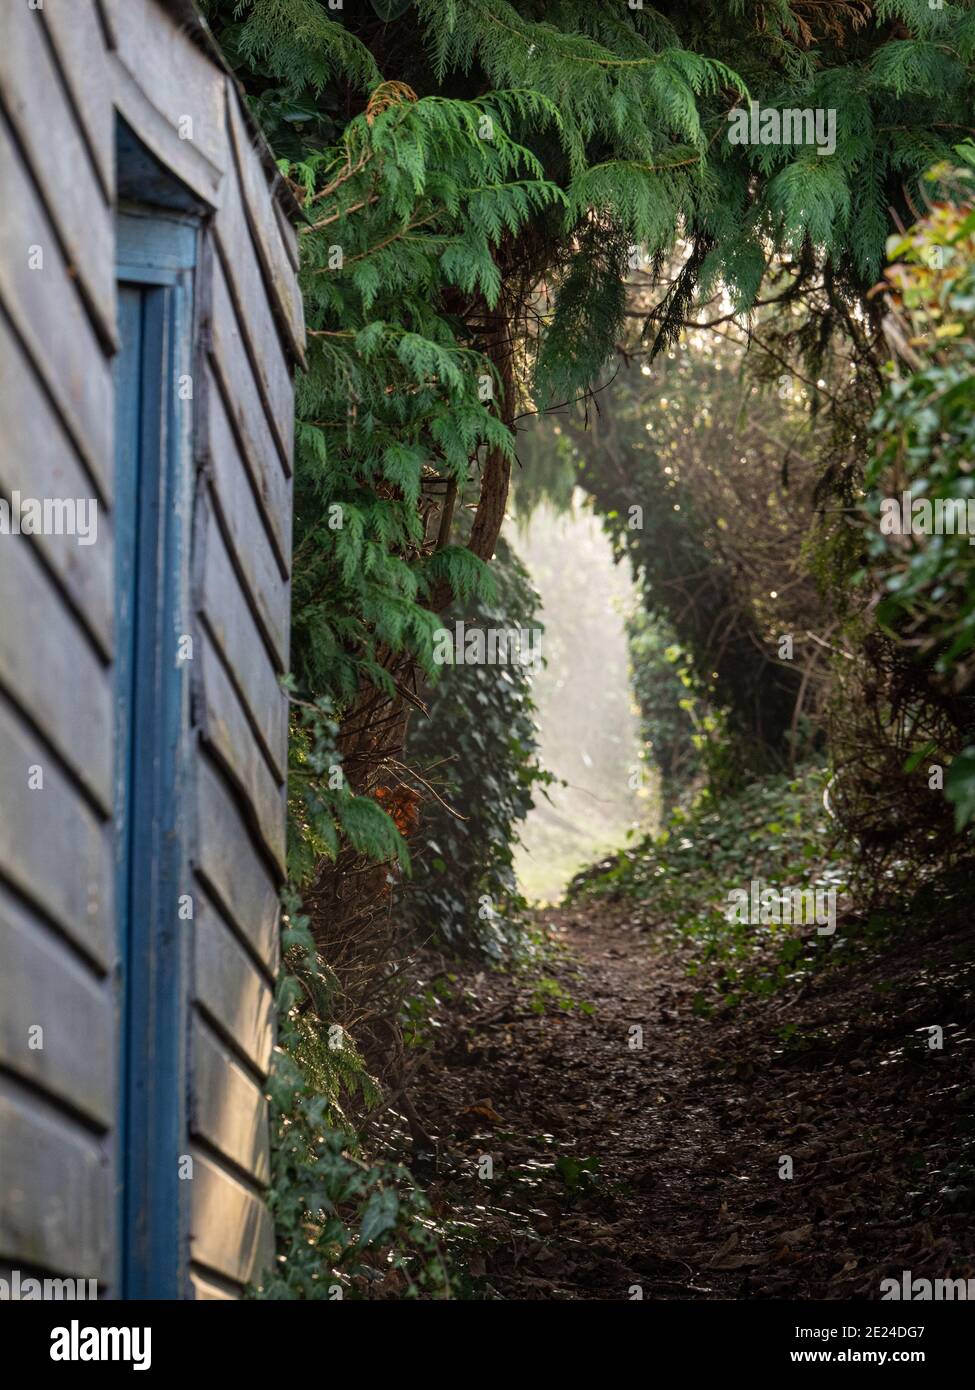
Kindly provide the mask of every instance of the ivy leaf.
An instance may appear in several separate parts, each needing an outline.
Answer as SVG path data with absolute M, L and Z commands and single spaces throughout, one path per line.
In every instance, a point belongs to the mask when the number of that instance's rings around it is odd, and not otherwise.
M 399 1209 L 399 1200 L 395 1191 L 387 1188 L 375 1191 L 370 1197 L 363 1211 L 360 1229 L 360 1240 L 363 1245 L 369 1244 L 390 1231 L 395 1227 Z

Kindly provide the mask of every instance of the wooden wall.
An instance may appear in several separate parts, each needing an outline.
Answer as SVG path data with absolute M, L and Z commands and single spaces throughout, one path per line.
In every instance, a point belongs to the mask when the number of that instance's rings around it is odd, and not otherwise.
M 192 881 L 172 888 L 193 897 L 191 968 L 185 987 L 190 1064 L 185 1152 L 193 1157 L 185 1257 L 187 1297 L 232 1297 L 272 1259 L 271 1227 L 262 1196 L 269 1174 L 265 1084 L 273 1043 L 272 990 L 278 952 L 277 901 L 284 870 L 287 707 L 277 679 L 288 664 L 293 368 L 303 357 L 303 323 L 295 276 L 297 241 L 276 193 L 273 167 L 245 117 L 235 84 L 197 32 L 185 0 L 46 0 L 41 10 L 4 6 L 0 66 L 0 404 L 6 446 L 0 453 L 0 495 L 97 497 L 98 544 L 81 548 L 71 536 L 0 537 L 0 1207 L 0 1266 L 94 1277 L 112 1294 L 117 1271 L 118 947 L 113 892 L 116 829 L 113 825 L 114 737 L 113 356 L 117 349 L 114 270 L 115 140 L 117 115 L 205 211 L 194 294 L 198 324 L 192 407 L 192 549 L 187 558 L 185 631 L 194 636 L 191 717 L 184 732 L 193 772 L 179 819 Z M 43 1048 L 28 1046 L 35 1024 L 43 1027 Z M 31 768 L 43 769 L 43 789 L 30 787 Z

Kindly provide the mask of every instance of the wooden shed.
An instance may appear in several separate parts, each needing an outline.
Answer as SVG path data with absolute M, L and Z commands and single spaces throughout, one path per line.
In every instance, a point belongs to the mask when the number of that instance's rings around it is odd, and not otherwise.
M 304 344 L 294 224 L 298 211 L 202 20 L 189 0 L 4 0 L 0 31 L 0 593 L 0 1273 L 97 1280 L 101 1297 L 236 1298 L 273 1258 L 271 1225 L 263 1197 L 270 1176 L 265 1088 L 273 1042 L 272 994 L 278 955 L 278 897 L 284 873 L 288 703 L 278 680 L 288 667 L 293 378 Z

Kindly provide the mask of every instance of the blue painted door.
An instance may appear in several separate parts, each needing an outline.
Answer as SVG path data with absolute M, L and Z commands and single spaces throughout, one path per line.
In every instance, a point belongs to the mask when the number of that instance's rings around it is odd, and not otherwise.
M 192 275 L 197 229 L 187 218 L 133 211 L 118 217 L 118 318 L 121 347 L 116 366 L 116 641 L 117 709 L 115 813 L 120 974 L 119 1288 L 122 1298 L 181 1297 L 185 1268 L 185 1204 L 180 1200 L 185 1142 L 185 944 L 178 904 L 185 889 L 185 819 L 181 796 L 181 771 L 188 720 L 181 658 L 183 629 L 188 623 L 183 524 L 190 482 L 189 419 L 191 388 Z

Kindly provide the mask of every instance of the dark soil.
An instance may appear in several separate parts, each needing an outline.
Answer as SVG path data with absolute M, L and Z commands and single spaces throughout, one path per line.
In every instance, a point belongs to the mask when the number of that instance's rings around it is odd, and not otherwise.
M 972 1030 L 974 927 L 921 926 L 854 965 L 823 970 L 800 987 L 704 1016 L 691 1007 L 702 983 L 687 976 L 688 949 L 646 926 L 632 908 L 589 906 L 551 911 L 542 920 L 555 945 L 555 963 L 542 972 L 560 985 L 539 993 L 537 974 L 461 973 L 413 1092 L 422 1119 L 439 1143 L 436 1173 L 422 1173 L 438 1214 L 453 1226 L 453 1258 L 467 1271 L 471 1294 L 506 1299 L 879 1299 L 883 1277 L 975 1277 L 975 1135 Z M 930 1025 L 944 1029 L 942 1049 L 928 1047 Z M 642 1049 L 628 1046 L 633 1024 L 643 1026 Z M 493 1160 L 493 1177 L 479 1175 L 485 1155 Z

